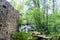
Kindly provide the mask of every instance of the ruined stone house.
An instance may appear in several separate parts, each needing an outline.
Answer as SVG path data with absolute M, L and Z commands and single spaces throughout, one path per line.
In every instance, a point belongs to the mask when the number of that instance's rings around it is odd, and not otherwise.
M 16 32 L 18 24 L 18 12 L 15 8 L 14 10 L 14 6 L 13 8 L 11 4 L 10 6 L 10 3 L 5 0 L 0 0 L 0 40 L 10 40 L 10 36 L 15 32 Z

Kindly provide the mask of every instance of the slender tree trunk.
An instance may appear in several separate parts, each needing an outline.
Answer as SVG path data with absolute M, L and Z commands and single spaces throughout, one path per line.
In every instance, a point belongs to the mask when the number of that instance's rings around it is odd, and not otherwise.
M 47 2 L 49 1 L 45 0 L 44 0 L 44 4 L 45 16 L 46 14 L 45 19 L 45 27 L 46 25 L 45 30 L 46 32 L 48 29 L 48 3 Z
M 57 13 L 57 4 L 56 0 L 53 0 L 53 14 L 56 10 Z
M 54 0 L 53 1 L 53 14 L 54 12 Z
M 40 1 L 38 0 L 33 0 L 34 4 L 34 7 L 36 7 L 40 8 Z

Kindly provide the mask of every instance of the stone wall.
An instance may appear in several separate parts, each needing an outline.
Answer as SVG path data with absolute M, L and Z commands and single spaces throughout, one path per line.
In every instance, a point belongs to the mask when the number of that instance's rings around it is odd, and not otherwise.
M 19 15 L 18 17 L 18 12 L 15 8 L 14 10 L 14 6 L 13 8 L 11 4 L 10 6 L 10 3 L 5 0 L 2 0 L 0 3 L 0 40 L 10 40 L 10 36 L 15 32 L 16 32 L 18 24 L 18 19 Z

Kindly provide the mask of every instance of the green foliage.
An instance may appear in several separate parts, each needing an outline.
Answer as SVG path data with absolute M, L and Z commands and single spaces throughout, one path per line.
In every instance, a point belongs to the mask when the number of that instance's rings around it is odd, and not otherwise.
M 16 10 L 20 10 L 23 9 L 23 5 L 24 4 L 20 3 L 15 6 Z
M 60 13 L 56 12 L 54 13 L 49 15 L 48 24 L 48 30 L 46 31 L 49 31 L 51 36 L 59 36 L 60 34 Z
M 30 10 L 28 10 L 26 14 L 27 14 L 28 18 L 30 24 L 34 24 L 36 28 L 36 31 L 38 31 L 44 34 L 43 32 L 44 32 L 46 26 L 44 26 L 43 27 L 43 23 L 45 25 L 45 20 L 44 21 L 43 16 L 45 18 L 45 13 L 42 12 L 45 12 L 41 9 L 37 7 L 34 8 Z
M 33 32 L 29 32 L 27 33 L 23 31 L 19 32 L 14 33 L 13 38 L 13 40 L 36 40 L 36 38 L 32 37 L 31 33 Z

